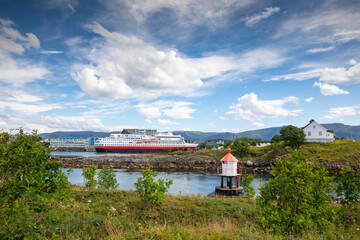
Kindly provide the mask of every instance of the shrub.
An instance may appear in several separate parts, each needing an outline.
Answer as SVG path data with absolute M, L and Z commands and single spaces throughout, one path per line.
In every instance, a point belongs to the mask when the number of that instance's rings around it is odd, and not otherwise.
M 167 148 L 165 149 L 164 150 L 165 153 L 169 153 L 173 150 L 171 148 Z
M 85 181 L 85 186 L 89 188 L 95 188 L 97 185 L 97 180 L 95 179 L 96 173 L 96 171 L 98 167 L 92 164 L 90 168 L 85 168 L 84 166 L 82 173 L 83 176 Z
M 158 179 L 156 182 L 154 178 L 158 175 L 158 172 L 153 172 L 150 168 L 146 168 L 146 169 L 142 171 L 142 176 L 138 178 L 137 177 L 137 182 L 134 183 L 135 187 L 136 187 L 136 191 L 139 195 L 141 200 L 144 204 L 145 207 L 155 204 L 161 204 L 164 196 L 164 193 L 168 191 L 169 188 L 173 182 L 171 179 L 169 180 Z
M 98 174 L 98 184 L 100 188 L 107 188 L 105 189 L 113 188 L 117 188 L 119 184 L 118 185 L 117 180 L 115 177 L 115 173 L 114 173 L 112 168 L 108 169 L 102 168 Z
M 248 155 L 250 151 L 249 143 L 241 141 L 240 139 L 235 139 L 232 144 L 231 147 L 231 149 L 234 154 L 235 155 L 239 157 L 243 157 Z
M 325 229 L 329 224 L 328 220 L 331 216 L 331 210 L 330 206 L 327 202 L 331 198 L 328 194 L 333 187 L 330 183 L 332 179 L 328 174 L 325 167 L 316 162 L 309 162 L 305 160 L 303 154 L 297 151 L 291 151 L 291 157 L 288 161 L 278 158 L 275 164 L 271 173 L 274 177 L 260 189 L 261 196 L 257 199 L 261 208 L 262 224 L 264 228 L 268 228 L 272 231 L 282 233 L 286 233 L 301 234 L 304 230 L 314 228 L 321 231 Z
M 254 180 L 255 179 L 254 175 L 247 174 L 246 172 L 245 172 L 242 177 L 242 184 L 244 188 L 245 196 L 246 197 L 250 198 L 255 196 L 255 191 L 254 187 L 251 186 L 251 184 Z
M 282 139 L 280 135 L 278 134 L 277 134 L 273 136 L 271 140 L 271 143 L 278 143 L 282 141 Z
M 338 196 L 344 196 L 343 200 L 342 198 L 343 203 L 346 203 L 350 205 L 356 203 L 357 201 L 360 197 L 360 175 L 355 173 L 356 172 L 352 169 L 343 169 L 340 171 L 340 175 L 336 180 L 337 183 L 336 192 Z
M 38 227 L 41 227 L 40 222 L 48 218 L 47 214 L 52 208 L 55 202 L 66 200 L 70 190 L 70 184 L 66 176 L 62 171 L 62 164 L 57 162 L 50 162 L 50 152 L 44 148 L 35 130 L 30 134 L 26 134 L 21 128 L 18 133 L 13 136 L 7 132 L 0 133 L 0 217 L 1 221 L 0 228 L 0 239 L 38 239 Z
M 292 148 L 294 148 L 298 147 L 305 142 L 305 135 L 304 131 L 294 126 L 290 125 L 284 127 L 280 130 L 281 138 L 284 142 Z

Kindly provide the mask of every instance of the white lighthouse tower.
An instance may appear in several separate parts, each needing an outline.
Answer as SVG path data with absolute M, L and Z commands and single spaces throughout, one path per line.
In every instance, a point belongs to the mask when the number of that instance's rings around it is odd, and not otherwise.
M 238 166 L 237 167 L 238 160 L 230 153 L 232 149 L 228 148 L 228 153 L 225 157 L 220 160 L 222 165 L 218 167 L 218 175 L 221 176 L 221 186 L 217 186 L 215 189 L 215 194 L 223 195 L 236 196 L 237 196 L 243 192 L 243 188 L 240 185 L 242 174 L 242 167 Z M 227 181 L 226 187 L 225 185 L 224 187 L 223 181 L 225 177 Z M 236 183 L 233 187 L 233 183 L 232 181 L 234 177 L 236 179 Z

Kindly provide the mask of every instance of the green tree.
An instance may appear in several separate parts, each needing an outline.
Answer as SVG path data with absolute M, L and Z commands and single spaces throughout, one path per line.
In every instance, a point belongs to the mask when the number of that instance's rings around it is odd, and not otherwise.
M 344 203 L 346 203 L 350 205 L 356 203 L 359 198 L 360 200 L 360 175 L 355 173 L 356 172 L 352 169 L 343 169 L 340 171 L 340 175 L 336 180 L 337 183 L 336 192 L 338 196 L 344 196 L 344 198 L 342 199 Z
M 300 234 L 305 230 L 313 228 L 322 231 L 329 225 L 328 221 L 331 217 L 332 210 L 328 202 L 332 198 L 328 195 L 334 186 L 329 182 L 333 179 L 329 177 L 325 167 L 316 162 L 312 162 L 306 161 L 303 154 L 297 151 L 291 151 L 291 159 L 285 160 L 278 158 L 276 162 L 272 167 L 273 169 L 271 173 L 274 177 L 269 182 L 260 188 L 261 195 L 258 199 L 258 203 L 261 207 L 262 223 L 263 227 L 275 232 L 284 233 Z
M 90 168 L 87 168 L 83 167 L 82 174 L 84 178 L 85 182 L 85 186 L 89 188 L 95 188 L 97 185 L 97 180 L 95 179 L 96 173 L 96 171 L 98 167 L 92 164 Z
M 231 146 L 232 142 L 233 141 L 228 140 L 224 140 L 224 148 L 227 148 Z
M 0 228 L 0 239 L 39 239 L 40 229 L 43 223 L 47 221 L 58 221 L 47 215 L 55 204 L 60 201 L 66 201 L 69 195 L 70 187 L 67 177 L 62 170 L 62 163 L 50 161 L 50 151 L 44 148 L 37 135 L 36 130 L 28 134 L 21 129 L 13 136 L 11 133 L 5 132 L 0 133 L 0 217 L 1 221 Z M 46 229 L 40 230 L 46 232 Z
M 282 141 L 282 139 L 280 135 L 278 134 L 277 134 L 273 136 L 271 140 L 271 143 L 278 143 Z
M 98 184 L 100 188 L 104 188 L 108 189 L 112 188 L 114 189 L 118 187 L 117 179 L 116 178 L 112 168 L 108 169 L 104 168 L 100 170 L 100 171 L 98 174 Z
M 300 129 L 294 126 L 290 125 L 284 127 L 280 130 L 281 138 L 286 144 L 293 148 L 299 147 L 299 146 L 305 142 L 305 133 Z
M 236 155 L 238 157 L 242 157 L 247 156 L 250 152 L 250 150 L 249 143 L 245 142 L 243 142 L 238 138 L 232 142 L 231 149 L 234 155 Z
M 200 142 L 197 147 L 199 149 L 205 149 L 206 147 L 206 143 L 204 142 Z
M 246 172 L 245 172 L 242 177 L 242 186 L 244 187 L 245 197 L 246 197 L 250 198 L 255 196 L 255 190 L 253 186 L 251 186 L 251 184 L 254 180 L 255 179 L 254 175 L 247 174 Z
M 173 182 L 170 178 L 170 180 L 166 179 L 166 180 L 161 179 L 161 178 L 156 181 L 155 182 L 155 178 L 158 174 L 158 172 L 153 172 L 150 168 L 146 168 L 146 169 L 142 171 L 142 176 L 138 178 L 137 177 L 137 182 L 134 183 L 136 190 L 137 193 L 139 194 L 140 198 L 144 204 L 144 208 L 150 206 L 154 204 L 161 204 L 164 197 L 164 193 L 168 191 L 169 188 Z

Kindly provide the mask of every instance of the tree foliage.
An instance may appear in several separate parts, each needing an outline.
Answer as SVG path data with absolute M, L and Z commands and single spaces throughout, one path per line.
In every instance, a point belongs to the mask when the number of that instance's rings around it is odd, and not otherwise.
M 137 182 L 134 183 L 134 184 L 136 188 L 136 192 L 139 194 L 140 198 L 144 204 L 145 207 L 150 206 L 154 204 L 161 204 L 164 197 L 164 193 L 168 191 L 169 187 L 172 185 L 173 181 L 170 179 L 171 180 L 165 179 L 167 180 L 161 179 L 161 178 L 156 181 L 155 182 L 155 178 L 158 174 L 158 172 L 153 172 L 150 168 L 146 168 L 146 169 L 142 171 L 142 176 L 138 178 L 137 177 Z
M 231 149 L 234 155 L 236 155 L 238 157 L 242 157 L 247 156 L 250 152 L 250 150 L 249 143 L 241 141 L 238 137 L 237 139 L 236 139 L 232 142 Z
M 356 203 L 359 198 L 360 200 L 360 175 L 355 173 L 356 172 L 352 169 L 343 169 L 340 171 L 340 175 L 336 180 L 337 183 L 336 192 L 339 197 L 343 196 L 345 197 L 341 200 L 344 202 L 350 205 Z
M 67 199 L 70 189 L 70 184 L 66 176 L 62 171 L 62 164 L 57 162 L 50 162 L 50 152 L 44 148 L 35 131 L 30 134 L 25 133 L 21 128 L 13 137 L 11 133 L 5 132 L 0 133 L 0 217 L 2 224 L 0 224 L 0 239 L 37 239 L 40 230 L 43 226 L 40 223 L 45 219 L 51 219 L 46 215 L 52 208 L 54 202 L 63 201 Z
M 247 174 L 246 172 L 245 172 L 242 177 L 242 186 L 244 187 L 245 197 L 251 198 L 255 196 L 255 189 L 251 184 L 254 180 L 255 179 L 254 175 Z
M 118 187 L 117 179 L 115 177 L 115 173 L 114 173 L 112 168 L 108 169 L 104 168 L 100 170 L 100 171 L 98 174 L 98 184 L 100 188 L 104 188 L 108 189 L 112 188 L 114 189 Z
M 278 134 L 277 134 L 273 136 L 271 140 L 271 143 L 278 143 L 282 141 L 282 137 Z
M 95 179 L 96 173 L 96 171 L 98 167 L 92 164 L 91 167 L 87 168 L 83 167 L 82 174 L 85 180 L 85 186 L 89 188 L 95 188 L 97 185 L 97 180 Z
M 330 182 L 332 179 L 328 174 L 325 167 L 316 162 L 309 162 L 305 160 L 303 154 L 297 151 L 292 151 L 290 160 L 285 160 L 278 158 L 276 162 L 272 167 L 273 169 L 271 173 L 274 177 L 260 189 L 261 196 L 257 199 L 261 208 L 262 220 L 261 220 L 263 227 L 275 232 L 282 233 L 286 233 L 299 234 L 308 229 L 315 228 L 321 231 L 325 229 L 329 223 L 327 219 L 330 219 L 332 210 L 327 202 L 332 198 L 328 195 L 333 187 Z
M 299 147 L 299 146 L 305 142 L 305 133 L 300 129 L 294 126 L 290 125 L 283 127 L 280 131 L 281 137 L 283 141 L 285 141 L 286 144 L 293 148 Z

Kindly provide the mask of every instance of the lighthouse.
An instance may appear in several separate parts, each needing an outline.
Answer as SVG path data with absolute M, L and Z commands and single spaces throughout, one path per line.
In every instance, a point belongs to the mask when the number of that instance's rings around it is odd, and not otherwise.
M 240 185 L 242 174 L 242 167 L 238 166 L 237 167 L 238 160 L 230 153 L 232 149 L 228 148 L 228 154 L 220 160 L 221 164 L 222 165 L 218 167 L 217 172 L 218 174 L 221 178 L 221 184 L 220 186 L 216 186 L 215 190 L 215 194 L 218 195 L 237 196 L 243 192 L 243 188 Z M 234 177 L 236 182 L 233 186 L 233 181 Z M 226 185 L 224 185 L 224 178 L 226 181 Z

